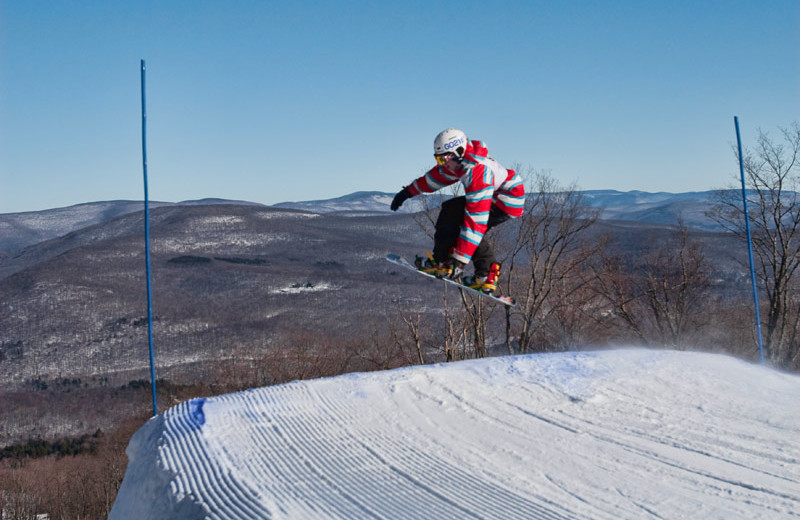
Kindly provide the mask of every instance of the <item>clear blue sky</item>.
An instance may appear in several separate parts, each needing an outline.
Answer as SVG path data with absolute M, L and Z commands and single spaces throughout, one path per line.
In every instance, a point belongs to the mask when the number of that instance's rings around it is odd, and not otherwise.
M 498 1 L 175 1 L 0 1 L 0 213 L 36 210 L 99 200 L 142 199 L 140 58 L 147 61 L 148 155 L 151 200 L 175 201 L 217 196 L 266 203 L 334 197 L 361 190 L 396 191 L 433 164 L 432 140 L 440 130 L 453 126 L 487 142 L 491 154 L 503 163 L 548 170 L 564 184 L 576 183 L 580 188 L 683 192 L 725 187 L 736 178 L 733 115 L 739 116 L 746 145 L 759 127 L 774 134 L 800 118 L 800 1 Z

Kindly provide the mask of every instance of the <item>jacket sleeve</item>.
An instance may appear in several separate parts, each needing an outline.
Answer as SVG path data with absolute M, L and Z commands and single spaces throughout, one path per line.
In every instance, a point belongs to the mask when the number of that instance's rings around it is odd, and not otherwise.
M 464 218 L 459 237 L 452 254 L 453 258 L 463 263 L 468 263 L 482 239 L 487 229 L 494 191 L 494 185 L 493 172 L 484 165 L 479 163 L 467 166 L 467 172 L 462 180 L 465 186 L 466 203 Z
M 495 198 L 494 203 L 498 208 L 514 218 L 522 216 L 524 210 L 526 197 L 523 180 L 513 169 L 508 169 L 506 180 L 501 185 L 495 193 Z
M 428 172 L 411 183 L 408 187 L 408 191 L 412 196 L 416 196 L 422 193 L 432 193 L 440 189 L 453 184 L 460 178 L 445 168 L 437 165 L 432 168 Z

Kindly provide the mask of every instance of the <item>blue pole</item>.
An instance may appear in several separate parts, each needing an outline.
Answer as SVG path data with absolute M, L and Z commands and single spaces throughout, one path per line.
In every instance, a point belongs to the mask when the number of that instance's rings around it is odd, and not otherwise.
M 737 139 L 743 202 L 749 257 L 751 279 L 755 312 L 755 317 L 759 349 L 760 357 L 760 362 L 764 364 L 764 354 L 760 316 L 760 311 L 755 271 L 750 223 L 747 200 L 742 148 L 738 118 L 736 115 L 734 118 Z
M 146 141 L 146 108 L 145 85 L 145 60 L 141 59 L 141 92 L 142 114 L 142 147 L 143 167 L 144 189 L 144 209 L 146 264 L 147 292 L 148 328 L 150 370 L 151 374 L 153 412 L 154 417 L 158 414 L 157 407 L 155 366 L 154 357 L 153 334 L 151 271 L 150 248 L 149 211 L 149 202 L 147 168 Z

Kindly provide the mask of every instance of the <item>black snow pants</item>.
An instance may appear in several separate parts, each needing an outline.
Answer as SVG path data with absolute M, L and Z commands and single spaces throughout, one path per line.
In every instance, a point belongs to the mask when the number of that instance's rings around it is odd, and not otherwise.
M 457 243 L 463 223 L 466 204 L 466 197 L 462 196 L 445 201 L 442 205 L 435 227 L 433 255 L 436 262 L 443 262 L 450 259 L 450 251 Z M 496 261 L 491 247 L 485 239 L 485 234 L 483 239 L 472 256 L 476 276 L 485 276 L 489 273 L 490 265 Z M 487 231 L 511 218 L 508 214 L 493 205 L 490 211 Z

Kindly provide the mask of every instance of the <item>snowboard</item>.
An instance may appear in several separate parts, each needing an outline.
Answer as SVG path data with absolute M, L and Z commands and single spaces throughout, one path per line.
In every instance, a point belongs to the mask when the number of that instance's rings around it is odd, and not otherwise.
M 460 289 L 468 291 L 510 307 L 514 307 L 515 303 L 514 299 L 508 296 L 498 296 L 473 289 L 449 278 L 440 278 L 428 273 L 421 271 L 413 264 L 397 254 L 388 254 L 385 259 L 394 264 L 413 271 L 419 274 L 432 279 L 442 281 L 456 286 Z

